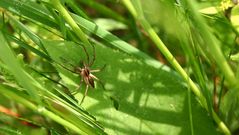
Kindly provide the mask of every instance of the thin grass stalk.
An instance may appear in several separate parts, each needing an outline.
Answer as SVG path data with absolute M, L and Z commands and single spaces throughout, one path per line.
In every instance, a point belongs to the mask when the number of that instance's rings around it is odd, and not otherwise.
M 52 4 L 59 12 L 70 26 L 75 33 L 83 43 L 87 45 L 91 45 L 91 44 L 88 39 L 84 32 L 81 29 L 73 19 L 68 12 L 64 7 L 59 0 L 51 0 Z
M 196 6 L 195 8 L 196 2 L 193 0 L 185 0 L 186 4 L 188 4 L 188 6 L 187 6 L 189 9 L 195 22 L 197 22 L 197 26 L 201 33 L 201 35 L 204 40 L 206 44 L 209 48 L 210 49 L 210 53 L 213 54 L 212 56 L 216 62 L 222 73 L 223 73 L 228 84 L 232 87 L 236 86 L 237 80 L 234 73 L 228 63 L 220 48 L 220 44 L 216 38 L 209 32 L 209 29 L 204 20 L 199 14 L 196 10 Z

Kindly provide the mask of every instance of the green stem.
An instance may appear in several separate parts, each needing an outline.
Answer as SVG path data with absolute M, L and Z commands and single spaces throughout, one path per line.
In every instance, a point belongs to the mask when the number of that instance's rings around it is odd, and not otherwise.
M 88 45 L 90 45 L 90 43 L 86 35 L 85 34 L 73 19 L 68 12 L 62 5 L 59 0 L 51 0 L 53 6 L 54 5 L 55 7 L 63 17 L 66 21 L 71 27 L 72 29 L 75 33 L 80 39 L 81 41 L 82 39 L 82 42 Z
M 158 48 L 163 54 L 170 63 L 175 69 L 176 70 L 180 73 L 184 80 L 187 81 L 195 95 L 198 97 L 206 109 L 208 109 L 206 104 L 207 104 L 205 99 L 198 87 L 195 84 L 187 74 L 185 71 L 174 57 L 170 52 L 168 49 L 161 40 L 153 29 L 145 19 L 141 19 L 140 21 L 143 27 L 147 32 L 152 41 L 155 43 Z
M 144 29 L 149 35 L 150 39 L 154 42 L 158 49 L 159 49 L 174 68 L 183 78 L 189 85 L 194 94 L 198 97 L 202 106 L 203 107 L 208 111 L 209 111 L 207 101 L 206 103 L 206 98 L 205 98 L 200 90 L 187 74 L 185 71 L 171 53 L 167 48 L 162 41 L 158 36 L 154 30 L 150 25 L 146 19 L 145 19 L 142 11 L 141 8 L 140 2 L 136 0 L 137 1 L 133 1 L 137 4 L 138 7 L 136 8 L 140 11 L 135 12 L 137 11 L 134 8 L 134 7 L 131 2 L 127 0 L 123 0 L 123 1 L 126 6 L 126 7 L 130 7 L 129 12 L 133 11 L 132 16 L 133 14 L 134 18 L 140 22 Z M 214 111 L 213 109 L 212 112 L 212 116 L 214 120 L 218 125 L 221 130 L 227 135 L 229 135 L 231 134 L 229 130 L 226 126 L 220 119 Z
M 227 126 L 225 125 L 223 121 L 222 122 L 218 116 L 215 111 L 212 111 L 212 116 L 214 120 L 218 125 L 220 129 L 224 132 L 225 135 L 231 135 L 231 133 Z

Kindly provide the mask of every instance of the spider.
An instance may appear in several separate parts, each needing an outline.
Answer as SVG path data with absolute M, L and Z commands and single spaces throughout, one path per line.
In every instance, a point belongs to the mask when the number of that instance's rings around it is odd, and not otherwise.
M 82 67 L 78 66 L 74 66 L 74 65 L 68 62 L 73 68 L 73 70 L 70 69 L 66 67 L 61 64 L 60 65 L 60 66 L 69 71 L 82 77 L 81 78 L 78 88 L 77 86 L 77 90 L 78 89 L 81 87 L 82 83 L 85 83 L 86 87 L 83 97 L 80 103 L 81 104 L 82 104 L 87 94 L 89 87 L 95 88 L 95 81 L 98 81 L 102 86 L 104 90 L 104 86 L 102 82 L 94 75 L 91 73 L 99 72 L 105 68 L 105 64 L 101 69 L 95 69 L 93 70 L 89 68 L 94 64 L 96 56 L 95 53 L 95 49 L 94 45 L 92 45 L 93 51 L 93 59 L 90 61 L 89 55 L 86 49 L 83 45 L 81 45 L 84 50 L 85 54 L 86 54 L 87 62 L 81 61 L 82 65 L 83 65 Z M 63 58 L 60 58 L 65 61 L 67 61 Z

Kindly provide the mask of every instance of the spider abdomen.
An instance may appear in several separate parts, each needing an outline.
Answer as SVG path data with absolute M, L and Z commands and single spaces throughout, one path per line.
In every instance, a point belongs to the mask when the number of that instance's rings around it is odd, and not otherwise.
M 90 72 L 89 68 L 86 67 L 81 70 L 81 75 L 83 78 L 85 83 L 91 86 L 93 87 L 91 88 L 95 88 L 94 81 L 94 80 Z

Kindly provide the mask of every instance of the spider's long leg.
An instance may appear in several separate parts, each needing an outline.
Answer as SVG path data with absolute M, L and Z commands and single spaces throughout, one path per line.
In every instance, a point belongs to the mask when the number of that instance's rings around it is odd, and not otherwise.
M 40 75 L 53 82 L 54 83 L 58 84 L 59 85 L 63 88 L 65 93 L 74 100 L 77 101 L 74 97 L 70 91 L 67 87 L 68 86 L 66 86 L 58 81 L 55 80 L 51 78 L 37 70 L 31 67 L 30 67 L 32 70 L 36 72 Z M 1 83 L 1 79 L 0 77 L 0 81 Z
M 84 45 L 81 45 L 83 49 L 85 52 L 87 59 L 87 64 L 91 63 L 89 62 L 90 60 L 89 59 L 89 55 Z
M 91 45 L 93 49 L 93 58 L 91 62 L 89 62 L 89 67 L 93 65 L 96 57 L 95 52 L 95 48 L 93 44 L 91 44 Z
M 74 71 L 68 68 L 63 65 L 58 63 L 61 67 L 73 73 L 77 74 L 79 74 Z
M 59 65 L 63 68 L 73 73 L 74 73 L 78 74 L 76 72 L 68 68 L 62 64 L 58 62 L 55 61 L 55 63 Z M 76 67 L 74 65 L 65 59 L 61 57 L 60 58 L 63 62 L 68 64 L 73 67 Z
M 53 82 L 59 85 L 65 89 L 67 89 L 69 92 L 69 89 L 63 84 L 58 81 L 51 78 L 39 71 L 31 67 L 30 66 L 31 69 L 40 75 Z
M 81 86 L 84 80 L 82 79 L 84 78 L 81 78 L 80 82 L 77 88 L 76 89 L 76 90 L 80 89 Z
M 98 72 L 102 71 L 100 69 L 97 69 L 89 71 L 92 73 Z
M 81 101 L 80 106 L 82 104 L 86 96 L 88 91 L 89 85 L 86 85 L 86 89 L 83 97 Z
M 91 73 L 98 72 L 102 71 L 102 69 L 103 71 L 106 66 L 106 63 L 104 66 L 99 69 L 90 70 Z

